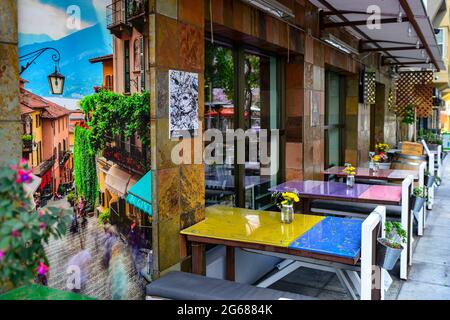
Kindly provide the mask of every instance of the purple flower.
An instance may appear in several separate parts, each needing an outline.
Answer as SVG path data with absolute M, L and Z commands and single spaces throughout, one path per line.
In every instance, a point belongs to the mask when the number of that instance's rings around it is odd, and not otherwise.
M 20 236 L 20 232 L 14 229 L 11 233 L 12 237 L 16 238 Z
M 45 276 L 47 273 L 49 268 L 42 262 L 40 262 L 38 267 L 36 271 L 37 271 L 37 273 L 41 276 Z
M 46 228 L 46 224 L 42 222 L 40 222 L 39 225 L 40 229 L 45 229 Z
M 19 169 L 17 172 L 18 176 L 16 180 L 16 183 L 20 183 L 24 182 L 27 183 L 31 181 L 31 175 L 30 177 L 31 171 L 27 171 L 22 169 Z
M 0 250 L 0 261 L 2 261 L 3 260 L 5 256 L 5 252 L 2 250 Z

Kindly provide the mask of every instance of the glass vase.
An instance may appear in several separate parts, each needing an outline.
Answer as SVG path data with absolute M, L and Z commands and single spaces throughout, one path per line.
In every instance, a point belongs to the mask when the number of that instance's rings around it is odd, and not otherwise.
M 293 204 L 285 204 L 287 205 L 282 205 L 281 212 L 281 222 L 284 223 L 289 224 L 293 222 L 294 217 L 294 213 Z
M 380 167 L 380 166 L 379 162 L 374 162 L 373 172 L 374 170 L 374 172 L 378 172 Z
M 348 175 L 346 180 L 346 184 L 348 186 L 346 187 L 353 188 L 355 181 L 355 176 L 353 175 Z

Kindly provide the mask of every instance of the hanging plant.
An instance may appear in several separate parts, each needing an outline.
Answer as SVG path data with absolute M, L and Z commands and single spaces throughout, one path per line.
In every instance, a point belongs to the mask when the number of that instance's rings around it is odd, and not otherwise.
M 91 128 L 89 136 L 90 145 L 93 151 L 96 152 L 103 150 L 107 141 L 104 137 L 113 137 L 121 134 L 125 138 L 129 138 L 134 135 L 138 136 L 145 147 L 150 147 L 150 97 L 148 92 L 131 94 L 131 96 L 126 96 L 116 93 L 108 91 L 103 91 L 86 97 L 80 102 L 84 113 L 89 115 L 88 126 Z

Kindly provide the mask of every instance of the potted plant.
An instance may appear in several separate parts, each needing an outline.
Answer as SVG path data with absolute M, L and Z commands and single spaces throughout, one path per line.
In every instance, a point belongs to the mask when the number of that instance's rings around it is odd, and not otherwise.
M 347 175 L 346 182 L 347 187 L 352 188 L 354 185 L 356 172 L 356 168 L 351 165 L 352 164 L 346 163 L 345 165 L 345 169 L 343 170 L 344 174 L 346 174 Z
M 441 179 L 437 176 L 435 176 L 431 175 L 429 171 L 425 171 L 424 176 L 424 184 L 427 188 L 431 188 L 435 183 L 438 187 L 441 183 Z
M 415 187 L 413 191 L 413 194 L 411 198 L 411 207 L 412 207 L 414 212 L 419 212 L 422 208 L 425 202 L 425 198 L 424 189 L 421 187 Z
M 393 269 L 396 263 L 400 256 L 403 249 L 402 243 L 406 243 L 407 234 L 399 222 L 385 222 L 385 238 L 377 238 L 377 265 L 384 269 L 388 271 Z
M 410 104 L 405 107 L 405 108 L 402 119 L 400 125 L 401 136 L 403 141 L 412 141 L 414 133 L 415 115 L 415 106 L 411 104 Z
M 294 213 L 293 204 L 299 202 L 299 198 L 297 194 L 290 192 L 276 192 L 272 194 L 272 200 L 275 205 L 281 210 L 281 222 L 287 224 L 292 223 L 294 217 Z
M 379 168 L 382 169 L 390 169 L 391 165 L 391 163 L 389 160 L 389 156 L 387 155 L 387 151 L 388 151 L 390 147 L 388 144 L 382 143 L 377 143 L 375 147 L 375 152 L 376 150 L 379 159 L 378 164 L 379 162 Z

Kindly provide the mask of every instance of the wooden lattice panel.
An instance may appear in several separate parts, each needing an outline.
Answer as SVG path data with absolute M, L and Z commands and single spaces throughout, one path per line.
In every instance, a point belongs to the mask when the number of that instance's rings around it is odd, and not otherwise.
M 394 110 L 395 106 L 396 98 L 395 100 L 396 96 L 395 90 L 396 91 L 394 84 L 389 90 L 388 100 L 387 102 L 388 106 L 388 110 L 390 111 Z
M 375 104 L 376 98 L 376 76 L 375 72 L 367 72 L 366 71 L 365 76 L 364 100 L 366 104 Z
M 410 104 L 414 105 L 416 107 L 417 117 L 427 118 L 431 116 L 433 104 L 432 94 L 433 88 L 432 84 L 433 78 L 433 73 L 430 71 L 418 71 L 416 72 L 401 72 L 397 85 L 397 90 L 396 113 L 401 116 L 404 112 L 406 106 Z

